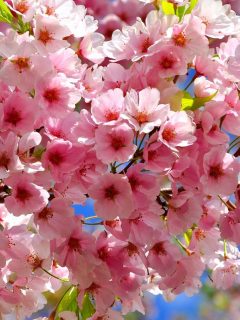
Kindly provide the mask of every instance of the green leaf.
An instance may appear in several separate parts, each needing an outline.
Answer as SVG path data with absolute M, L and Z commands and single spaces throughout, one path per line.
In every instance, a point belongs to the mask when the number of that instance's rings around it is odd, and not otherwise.
M 191 107 L 192 107 L 194 103 L 194 99 L 189 93 L 185 91 L 184 94 L 184 98 L 183 96 L 181 104 L 182 106 L 182 108 L 180 109 L 184 110 L 191 109 Z
M 77 314 L 79 313 L 79 309 L 77 300 L 78 294 L 78 289 L 74 286 L 73 286 L 69 288 L 65 293 L 57 307 L 56 310 L 55 320 L 60 320 L 59 316 L 59 312 L 60 313 L 64 311 L 71 311 Z
M 3 0 L 0 0 L 0 22 L 2 22 L 6 23 L 11 24 L 13 19 L 13 16 L 10 10 L 6 4 Z
M 37 146 L 34 150 L 33 155 L 37 160 L 41 160 L 41 158 L 45 150 L 46 149 L 42 146 L 41 145 Z
M 82 320 L 85 320 L 91 317 L 95 312 L 96 311 L 91 301 L 90 297 L 88 293 L 87 292 L 84 296 L 82 303 L 82 307 L 80 312 L 81 314 Z
M 176 15 L 179 17 L 179 21 L 181 21 L 184 16 L 186 12 L 186 6 L 181 6 L 177 7 L 176 11 Z
M 26 32 L 30 31 L 31 30 L 31 26 L 29 22 L 25 23 L 23 21 L 21 16 L 18 16 L 18 22 L 16 28 L 18 32 L 18 33 L 23 34 Z
M 161 4 L 162 6 L 162 10 L 165 15 L 175 15 L 175 9 L 173 3 L 171 3 L 167 1 L 163 0 Z
M 216 96 L 217 92 L 217 90 L 215 93 L 209 96 L 201 98 L 195 97 L 197 98 L 194 98 L 187 92 L 184 93 L 184 97 L 182 99 L 182 106 L 181 110 L 195 110 L 205 105 L 205 103 L 209 102 L 210 101 Z
M 184 238 L 188 247 L 189 243 L 190 244 L 192 236 L 192 229 L 188 229 L 184 234 Z
M 198 0 L 191 0 L 190 3 L 189 7 L 188 8 L 185 13 L 186 14 L 190 14 L 197 4 L 198 2 Z

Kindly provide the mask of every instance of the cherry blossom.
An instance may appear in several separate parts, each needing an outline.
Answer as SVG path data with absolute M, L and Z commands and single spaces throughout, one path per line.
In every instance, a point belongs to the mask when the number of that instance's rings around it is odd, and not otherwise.
M 240 129 L 240 49 L 239 6 L 237 0 L 170 0 L 166 1 L 138 0 L 95 1 L 91 0 L 9 0 L 0 2 L 0 123 L 0 313 L 2 318 L 23 320 L 43 309 L 51 309 L 47 318 L 78 319 L 87 310 L 89 320 L 121 320 L 130 312 L 138 311 L 143 314 L 147 312 L 144 300 L 145 292 L 160 294 L 168 300 L 183 292 L 190 296 L 198 292 L 204 281 L 210 281 L 218 289 L 229 289 L 239 283 L 239 224 L 240 187 L 239 183 Z M 54 308 L 48 305 L 46 291 L 57 299 Z M 90 216 L 85 213 L 86 205 L 95 212 Z M 75 213 L 74 206 L 80 204 L 79 213 Z M 209 280 L 204 280 L 203 272 L 208 275 Z

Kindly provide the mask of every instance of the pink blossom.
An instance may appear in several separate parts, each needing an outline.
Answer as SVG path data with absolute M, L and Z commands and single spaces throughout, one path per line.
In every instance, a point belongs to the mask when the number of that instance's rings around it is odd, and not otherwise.
M 0 277 L 0 318 L 24 319 L 44 308 L 47 303 L 45 291 L 55 296 L 65 280 L 67 287 L 56 303 L 57 307 L 50 316 L 69 320 L 79 316 L 74 310 L 58 310 L 67 295 L 77 293 L 76 302 L 81 313 L 87 297 L 96 312 L 89 317 L 93 320 L 121 320 L 130 312 L 147 313 L 148 307 L 143 299 L 146 291 L 163 295 L 168 301 L 184 291 L 188 296 L 197 293 L 202 284 L 202 273 L 209 268 L 215 288 L 227 289 L 239 284 L 239 207 L 240 201 L 239 170 L 240 103 L 239 98 L 240 68 L 240 19 L 233 10 L 237 10 L 236 0 L 193 1 L 187 0 L 167 0 L 176 14 L 166 14 L 163 1 L 139 0 L 96 1 L 92 0 L 5 0 L 12 13 L 6 14 L 9 23 L 0 23 Z M 92 205 L 94 213 L 86 217 L 84 207 L 78 208 L 80 214 L 75 215 L 72 204 Z M 187 93 L 194 93 L 192 106 Z M 238 320 L 239 314 L 235 312 L 233 318 Z
M 234 192 L 237 186 L 238 180 L 236 172 L 239 172 L 239 167 L 236 161 L 233 156 L 227 153 L 225 147 L 223 146 L 221 147 L 216 147 L 212 148 L 209 152 L 205 154 L 203 166 L 204 166 L 204 173 L 201 178 L 201 182 L 204 186 L 204 192 L 207 194 L 216 195 L 220 194 L 221 195 L 229 195 Z
M 93 144 L 95 141 L 95 131 L 97 127 L 97 126 L 94 122 L 90 113 L 86 109 L 82 109 L 80 112 L 79 118 L 79 122 L 77 126 L 75 127 L 74 131 L 77 136 L 78 136 L 78 141 L 87 144 Z
M 191 192 L 182 192 L 175 197 L 175 198 L 171 199 L 170 203 L 170 207 L 168 213 L 168 220 L 167 225 L 171 234 L 179 234 L 185 231 L 189 228 L 191 228 L 194 223 L 198 223 L 202 213 L 202 209 L 196 194 L 193 200 Z
M 169 171 L 172 168 L 177 156 L 173 153 L 171 149 L 169 148 L 164 144 L 158 141 L 157 140 L 158 135 L 156 132 L 149 140 L 145 147 L 144 148 L 144 152 L 143 156 L 146 164 L 145 163 L 145 168 L 154 172 L 160 173 L 164 173 Z
M 17 134 L 21 135 L 27 132 L 35 130 L 35 122 L 38 115 L 38 111 L 37 106 L 33 100 L 24 94 L 19 92 L 15 92 L 8 98 L 3 102 L 3 107 L 0 111 L 0 116 L 2 127 L 6 130 L 11 130 Z
M 237 21 L 235 12 L 229 10 L 230 5 L 222 5 L 222 1 L 218 0 L 210 3 L 210 6 L 208 0 L 201 0 L 198 4 L 194 10 L 194 14 L 198 15 L 206 26 L 206 35 L 212 38 L 216 38 L 221 39 L 226 35 L 233 34 L 237 31 L 236 28 Z
M 74 173 L 70 184 L 69 187 L 74 186 L 79 190 L 80 189 L 83 193 L 87 193 L 90 186 L 96 182 L 98 178 L 98 176 L 107 172 L 107 166 L 100 161 L 96 156 L 96 152 L 94 150 L 90 149 L 91 150 L 86 151 L 84 155 L 84 158 L 81 164 L 76 170 Z
M 12 187 L 12 192 L 10 196 L 6 198 L 5 202 L 7 209 L 15 215 L 26 214 L 43 209 L 47 205 L 48 201 L 49 193 L 41 187 L 35 184 L 34 183 L 34 177 L 25 173 L 17 173 L 12 175 L 5 181 Z
M 159 138 L 157 138 L 169 147 L 174 149 L 177 147 L 185 147 L 194 143 L 196 139 L 194 135 L 195 128 L 193 122 L 186 112 L 182 111 L 178 111 L 180 112 L 174 112 L 169 116 L 169 120 L 164 123 L 161 127 L 159 133 Z
M 63 113 L 74 109 L 76 103 L 80 101 L 81 96 L 79 92 L 73 84 L 63 75 L 55 76 L 51 74 L 47 76 L 43 79 L 38 82 L 36 86 L 36 99 L 41 106 L 46 112 L 51 114 L 52 116 L 57 115 L 61 117 Z
M 7 136 L 0 137 L 0 177 L 1 179 L 6 178 L 9 174 L 9 172 L 20 169 L 22 169 L 22 166 L 18 156 L 17 155 L 18 139 L 16 135 L 12 132 L 9 132 Z
M 97 215 L 102 218 L 108 220 L 112 220 L 118 216 L 123 218 L 127 218 L 130 215 L 134 208 L 132 197 L 132 193 L 130 185 L 126 176 L 120 175 L 116 175 L 109 173 L 102 176 L 97 180 L 96 184 L 89 188 L 89 194 L 95 201 L 94 207 Z
M 225 290 L 231 287 L 236 281 L 239 275 L 239 260 L 235 261 L 231 259 L 227 259 L 223 261 L 219 261 L 213 269 L 212 276 L 213 282 L 216 287 L 216 288 Z
M 141 207 L 142 206 L 146 207 L 149 202 L 149 204 L 153 201 L 154 201 L 159 194 L 159 182 L 156 176 L 148 174 L 143 172 L 144 166 L 143 164 L 138 164 L 128 170 L 127 175 L 129 182 L 130 183 L 133 195 L 137 207 Z
M 98 124 L 102 124 L 115 125 L 118 119 L 119 121 L 120 117 L 120 114 L 124 111 L 124 107 L 123 103 L 124 101 L 123 92 L 119 89 L 117 88 L 113 90 L 108 90 L 107 92 L 92 100 L 92 105 L 91 109 L 94 121 Z
M 53 52 L 57 51 L 63 47 L 65 48 L 69 46 L 68 42 L 62 39 L 72 33 L 68 29 L 64 27 L 59 23 L 58 19 L 53 16 L 46 15 L 42 15 L 38 14 L 36 17 L 36 24 L 34 32 L 36 39 L 34 43 L 37 49 L 44 54 L 48 52 Z
M 96 137 L 95 135 L 96 142 L 96 146 L 95 146 L 97 157 L 104 162 L 108 164 L 115 161 L 121 162 L 125 162 L 130 160 L 137 148 L 133 143 L 134 134 L 132 129 L 126 124 L 122 123 L 114 127 L 104 126 L 100 126 L 96 131 Z
M 58 260 L 60 265 L 65 265 L 73 270 L 79 280 L 81 278 L 84 276 L 84 269 L 78 276 L 77 274 L 81 269 L 81 263 L 88 267 L 85 271 L 86 277 L 94 266 L 93 261 L 95 262 L 94 255 L 95 250 L 94 243 L 95 242 L 94 237 L 90 234 L 81 230 L 79 226 L 73 228 L 69 236 L 64 239 L 60 243 L 55 250 L 57 255 Z M 81 280 L 91 284 L 91 279 L 88 275 L 89 278 Z M 74 221 L 77 222 L 77 220 Z
M 239 209 L 237 208 L 236 210 L 232 211 L 231 211 L 227 214 L 221 216 L 220 220 L 220 224 L 221 236 L 225 239 L 236 242 L 238 245 L 240 242 L 239 234 L 240 218 Z
M 39 226 L 39 231 L 45 238 L 50 239 L 56 239 L 60 237 L 67 237 L 71 233 L 71 229 L 73 229 L 74 225 L 73 217 L 74 217 L 73 211 L 70 207 L 70 203 L 63 199 L 57 198 L 51 201 L 50 205 L 47 206 L 40 211 L 35 212 L 34 216 L 35 223 Z M 68 226 L 66 229 L 66 224 Z
M 21 14 L 23 18 L 23 21 L 26 22 L 31 21 L 35 13 L 38 6 L 37 3 L 33 3 L 32 1 L 28 0 L 11 0 L 12 4 L 15 11 Z
M 104 60 L 105 56 L 103 52 L 103 49 L 104 37 L 102 34 L 98 33 L 92 33 L 88 35 L 80 42 L 77 54 L 81 59 L 81 56 L 95 63 L 99 64 Z
M 170 241 L 170 239 L 166 232 L 161 233 L 163 234 L 157 234 L 159 233 L 155 232 L 151 241 L 151 246 L 150 246 L 147 258 L 149 266 L 150 267 L 155 269 L 160 275 L 164 277 L 165 276 L 172 273 L 176 267 L 177 261 L 180 257 L 180 253 L 178 248 L 173 244 Z
M 166 105 L 159 105 L 160 95 L 159 91 L 156 89 L 146 88 L 139 92 L 139 95 L 135 90 L 131 90 L 129 94 L 127 95 L 125 105 L 126 103 L 126 111 L 123 116 L 123 118 L 127 119 L 132 126 L 134 126 L 135 130 L 140 133 L 148 133 L 154 129 L 154 127 L 160 126 L 166 119 L 170 108 Z
M 199 55 L 203 56 L 207 54 L 208 50 L 208 41 L 205 35 L 205 26 L 201 22 L 201 20 L 194 16 L 185 16 L 184 22 L 180 25 L 175 24 L 173 27 L 167 30 L 172 33 L 170 35 L 172 44 L 181 51 L 183 52 L 187 59 L 192 59 L 195 55 Z
M 156 54 L 146 59 L 146 63 L 148 63 L 158 70 L 160 79 L 161 78 L 168 78 L 177 75 L 182 75 L 186 74 L 187 70 L 185 57 L 181 51 L 173 46 L 163 46 Z
M 84 156 L 84 147 L 79 144 L 73 144 L 69 141 L 65 141 L 61 139 L 56 139 L 47 144 L 47 149 L 43 156 L 43 167 L 48 168 L 56 179 L 61 179 L 62 174 L 72 172 L 78 167 L 82 160 Z

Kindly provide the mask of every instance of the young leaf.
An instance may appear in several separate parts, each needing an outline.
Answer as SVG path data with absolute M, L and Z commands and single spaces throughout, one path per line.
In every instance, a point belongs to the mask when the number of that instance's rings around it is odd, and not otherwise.
M 91 317 L 95 312 L 96 311 L 91 301 L 88 293 L 87 292 L 84 296 L 82 304 L 81 314 L 82 318 L 82 320 L 85 320 Z
M 188 8 L 185 13 L 188 14 L 190 14 L 197 4 L 198 2 L 198 0 L 191 0 L 190 3 L 189 7 Z
M 10 10 L 6 4 L 3 0 L 0 0 L 0 22 L 2 22 L 6 23 L 11 24 L 13 19 L 13 16 Z
M 184 110 L 188 110 L 192 108 L 190 107 L 192 107 L 194 103 L 194 99 L 188 92 L 184 92 L 184 98 L 183 96 L 181 104 L 182 106 L 182 108 L 180 109 Z
M 60 320 L 59 315 L 58 317 L 59 313 L 60 313 L 64 311 L 71 311 L 77 314 L 79 313 L 79 309 L 77 300 L 78 292 L 77 288 L 74 285 L 67 290 L 61 300 L 56 309 L 56 313 L 55 320 Z
M 190 97 L 192 96 L 188 93 L 186 91 L 182 100 L 182 110 L 195 110 L 205 105 L 205 103 L 209 102 L 210 101 L 216 96 L 217 92 L 209 96 L 201 98 L 195 97 L 196 98 Z
M 30 23 L 26 22 L 28 23 L 24 23 L 21 16 L 18 16 L 18 20 L 17 29 L 18 33 L 23 34 L 26 32 L 30 31 L 31 30 L 31 26 Z
M 176 11 L 176 15 L 179 17 L 179 21 L 181 21 L 184 16 L 186 12 L 186 6 L 181 6 L 177 7 Z
M 190 244 L 192 236 L 192 229 L 188 229 L 184 234 L 184 238 L 188 247 L 189 243 Z
M 175 15 L 175 11 L 174 6 L 173 4 L 167 1 L 163 0 L 161 4 L 162 4 L 162 9 L 164 14 L 167 15 Z

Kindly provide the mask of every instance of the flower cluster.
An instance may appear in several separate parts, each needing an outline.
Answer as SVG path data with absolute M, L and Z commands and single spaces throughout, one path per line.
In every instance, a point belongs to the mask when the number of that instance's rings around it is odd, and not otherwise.
M 98 1 L 92 0 L 11 0 L 0 3 L 0 29 L 0 302 L 0 315 L 10 315 L 20 320 L 43 308 L 47 302 L 43 292 L 57 292 L 65 282 L 68 289 L 48 319 L 64 319 L 121 320 L 125 314 L 134 311 L 145 312 L 144 293 L 148 291 L 171 299 L 182 291 L 192 296 L 201 286 L 201 276 L 206 269 L 215 287 L 227 289 L 240 281 L 240 255 L 237 247 L 240 243 L 240 185 L 238 181 L 240 147 L 240 22 L 238 1 L 204 0 L 139 1 L 135 0 Z M 84 204 L 89 197 L 94 202 L 95 220 L 74 214 L 73 204 Z M 70 309 L 64 309 L 64 297 L 74 298 Z M 99 225 L 94 230 L 88 225 Z

